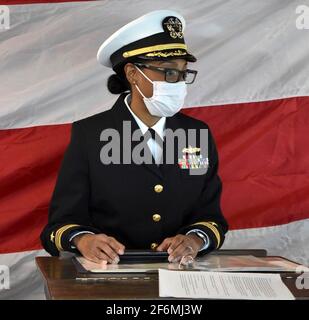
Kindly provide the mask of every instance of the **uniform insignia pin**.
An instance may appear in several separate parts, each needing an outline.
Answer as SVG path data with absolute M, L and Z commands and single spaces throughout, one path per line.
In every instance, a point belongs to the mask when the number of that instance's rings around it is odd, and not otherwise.
M 183 155 L 183 158 L 179 158 L 178 161 L 178 165 L 179 165 L 181 169 L 199 169 L 204 168 L 208 169 L 209 165 L 209 161 L 208 157 L 203 157 L 202 155 L 188 154 L 187 155 Z
M 190 154 L 200 152 L 200 148 L 194 147 L 193 147 L 189 145 L 189 148 L 183 148 L 182 151 L 184 153 L 188 153 Z
M 183 38 L 183 27 L 181 21 L 176 17 L 169 16 L 164 19 L 162 23 L 163 27 L 164 30 L 169 34 L 171 38 L 176 39 L 178 38 L 181 39 Z

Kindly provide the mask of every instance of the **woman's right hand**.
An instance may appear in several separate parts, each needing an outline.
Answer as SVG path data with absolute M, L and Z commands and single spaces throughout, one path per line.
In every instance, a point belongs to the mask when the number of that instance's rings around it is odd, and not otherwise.
M 104 234 L 82 234 L 77 236 L 73 239 L 73 243 L 82 255 L 87 259 L 97 263 L 101 263 L 104 261 L 115 264 L 119 262 L 119 255 L 124 254 L 125 246 L 123 245 L 114 238 L 108 236 Z

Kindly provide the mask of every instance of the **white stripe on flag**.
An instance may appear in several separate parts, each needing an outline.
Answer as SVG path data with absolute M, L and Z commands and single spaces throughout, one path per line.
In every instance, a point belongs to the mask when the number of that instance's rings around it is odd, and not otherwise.
M 103 40 L 121 26 L 144 13 L 157 9 L 173 9 L 183 14 L 187 21 L 186 39 L 191 50 L 200 60 L 191 67 L 199 70 L 197 82 L 190 87 L 187 103 L 187 107 L 271 100 L 293 96 L 309 96 L 308 30 L 297 30 L 295 24 L 296 17 L 295 8 L 304 1 L 276 0 L 257 0 L 253 1 L 237 0 L 219 3 L 215 0 L 191 1 L 189 6 L 187 0 L 160 0 L 154 1 L 140 0 L 133 6 L 131 0 L 113 1 L 115 0 L 97 2 L 44 4 L 11 6 L 11 29 L 0 33 L 0 72 L 2 80 L 0 90 L 0 128 L 4 129 L 30 127 L 38 125 L 69 123 L 110 108 L 116 98 L 107 92 L 106 80 L 111 71 L 99 65 L 96 60 L 96 51 Z M 305 264 L 309 264 L 309 227 L 308 219 L 282 225 L 263 228 L 237 230 L 229 232 L 224 248 L 266 248 L 270 254 L 284 256 Z M 0 290 L 0 299 L 18 299 L 43 298 L 42 283 L 34 262 L 35 256 L 45 254 L 42 250 L 0 255 L 0 264 L 9 265 L 11 273 L 11 290 Z M 286 161 L 286 151 L 282 156 L 282 162 Z M 279 171 L 282 176 L 288 176 L 285 172 Z M 290 113 L 294 113 L 299 107 L 295 107 Z M 305 169 L 296 168 L 305 174 Z M 291 207 L 291 215 L 295 210 Z
M 142 0 L 133 5 L 131 0 L 113 1 L 96 2 L 41 4 L 18 6 L 11 6 L 11 29 L 0 33 L 0 73 L 5 82 L 0 88 L 0 128 L 17 128 L 39 125 L 69 123 L 110 108 L 115 98 L 107 92 L 106 80 L 112 71 L 99 65 L 96 59 L 96 53 L 101 43 L 113 32 L 133 19 L 152 10 L 171 8 L 182 13 L 187 20 L 186 39 L 191 50 L 198 58 L 198 62 L 191 67 L 200 71 L 196 83 L 190 87 L 187 103 L 187 107 L 269 100 L 294 96 L 309 95 L 308 30 L 298 30 L 295 24 L 296 16 L 295 11 L 298 1 L 282 0 L 258 0 L 254 1 L 238 0 L 219 3 L 215 0 L 203 1 L 191 1 L 189 6 L 186 0 L 171 1 L 165 0 L 150 1 Z
M 40 299 L 45 299 L 43 288 L 43 283 L 41 274 L 39 274 L 38 270 L 35 264 L 35 257 L 38 256 L 48 255 L 44 250 L 38 250 L 34 251 L 29 251 L 16 253 L 4 254 L 0 254 L 0 265 L 4 265 L 9 267 L 10 277 L 10 289 L 7 290 L 5 289 L 0 290 L 0 300 L 9 299 L 19 300 Z
M 269 227 L 264 227 L 231 231 L 227 233 L 226 239 L 222 249 L 266 249 L 269 255 L 278 255 L 298 262 L 299 263 L 309 266 L 309 241 L 309 219 L 305 219 L 287 224 Z

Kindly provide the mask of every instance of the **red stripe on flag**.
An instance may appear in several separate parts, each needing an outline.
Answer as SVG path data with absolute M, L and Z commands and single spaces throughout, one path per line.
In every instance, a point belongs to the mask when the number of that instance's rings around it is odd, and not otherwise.
M 71 124 L 67 125 L 43 126 L 30 128 L 6 130 L 0 130 L 0 162 L 2 166 L 0 173 L 0 233 L 1 237 L 0 246 L 0 253 L 31 250 L 40 248 L 39 234 L 47 221 L 48 207 L 51 195 L 54 187 L 57 174 L 64 153 L 69 141 Z
M 225 215 L 229 219 L 230 229 L 239 229 L 270 226 L 287 223 L 309 217 L 309 154 L 308 150 L 309 136 L 309 97 L 300 97 L 265 102 L 249 103 L 221 106 L 185 109 L 184 113 L 208 123 L 215 137 L 219 151 L 220 165 L 219 172 L 223 182 L 222 208 Z
M 309 133 L 309 97 L 302 97 L 255 103 L 247 103 L 224 106 L 204 107 L 185 109 L 184 113 L 200 119 L 208 123 L 215 137 L 219 151 L 220 161 L 220 173 L 223 183 L 222 207 L 231 229 L 236 229 L 271 226 L 309 218 L 309 153 L 307 149 Z M 0 174 L 0 233 L 1 237 L 0 252 L 10 252 L 36 249 L 40 248 L 39 235 L 47 220 L 48 207 L 59 167 L 70 136 L 70 125 L 54 125 L 20 129 L 4 130 L 0 131 L 0 160 L 3 165 Z

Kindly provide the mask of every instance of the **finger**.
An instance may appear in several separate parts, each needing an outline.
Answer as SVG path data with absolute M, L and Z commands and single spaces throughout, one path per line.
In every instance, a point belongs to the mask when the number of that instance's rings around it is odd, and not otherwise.
M 192 255 L 186 255 L 182 257 L 180 261 L 180 265 L 187 266 L 192 265 L 194 263 L 194 259 Z
M 100 250 L 102 249 L 98 248 L 97 249 L 95 252 L 95 256 L 99 259 L 100 259 L 100 263 L 103 263 L 103 261 L 106 261 L 106 263 L 113 263 L 114 261 L 114 260 L 110 258 L 107 254 Z
M 174 237 L 167 251 L 169 254 L 173 253 L 176 249 L 185 239 L 185 237 L 183 236 L 178 235 Z
M 123 254 L 125 249 L 125 246 L 118 241 L 113 237 L 108 236 L 105 234 L 100 234 L 99 233 L 98 238 L 104 242 L 108 243 L 114 250 L 117 254 Z
M 197 253 L 188 242 L 185 241 L 179 245 L 173 252 L 170 256 L 170 258 L 173 262 L 178 261 L 179 261 L 185 256 L 192 256 L 193 258 L 195 257 Z
M 183 252 L 184 252 L 185 248 L 183 245 L 182 241 L 174 250 L 168 249 L 169 255 L 168 259 L 170 263 L 171 262 L 176 262 L 180 260 Z
M 97 263 L 101 264 L 99 263 L 101 263 L 101 259 L 94 255 L 95 254 L 91 254 L 89 255 L 84 255 L 84 256 L 87 260 Z
M 172 240 L 172 238 L 167 238 L 157 247 L 157 251 L 167 251 L 168 248 Z
M 103 242 L 99 242 L 97 246 L 109 259 L 108 261 L 111 263 L 118 263 L 119 261 L 119 257 L 117 253 L 110 247 L 109 243 Z
M 113 250 L 117 253 L 120 254 L 124 254 L 125 246 L 118 241 L 113 237 L 108 237 L 108 243 Z

